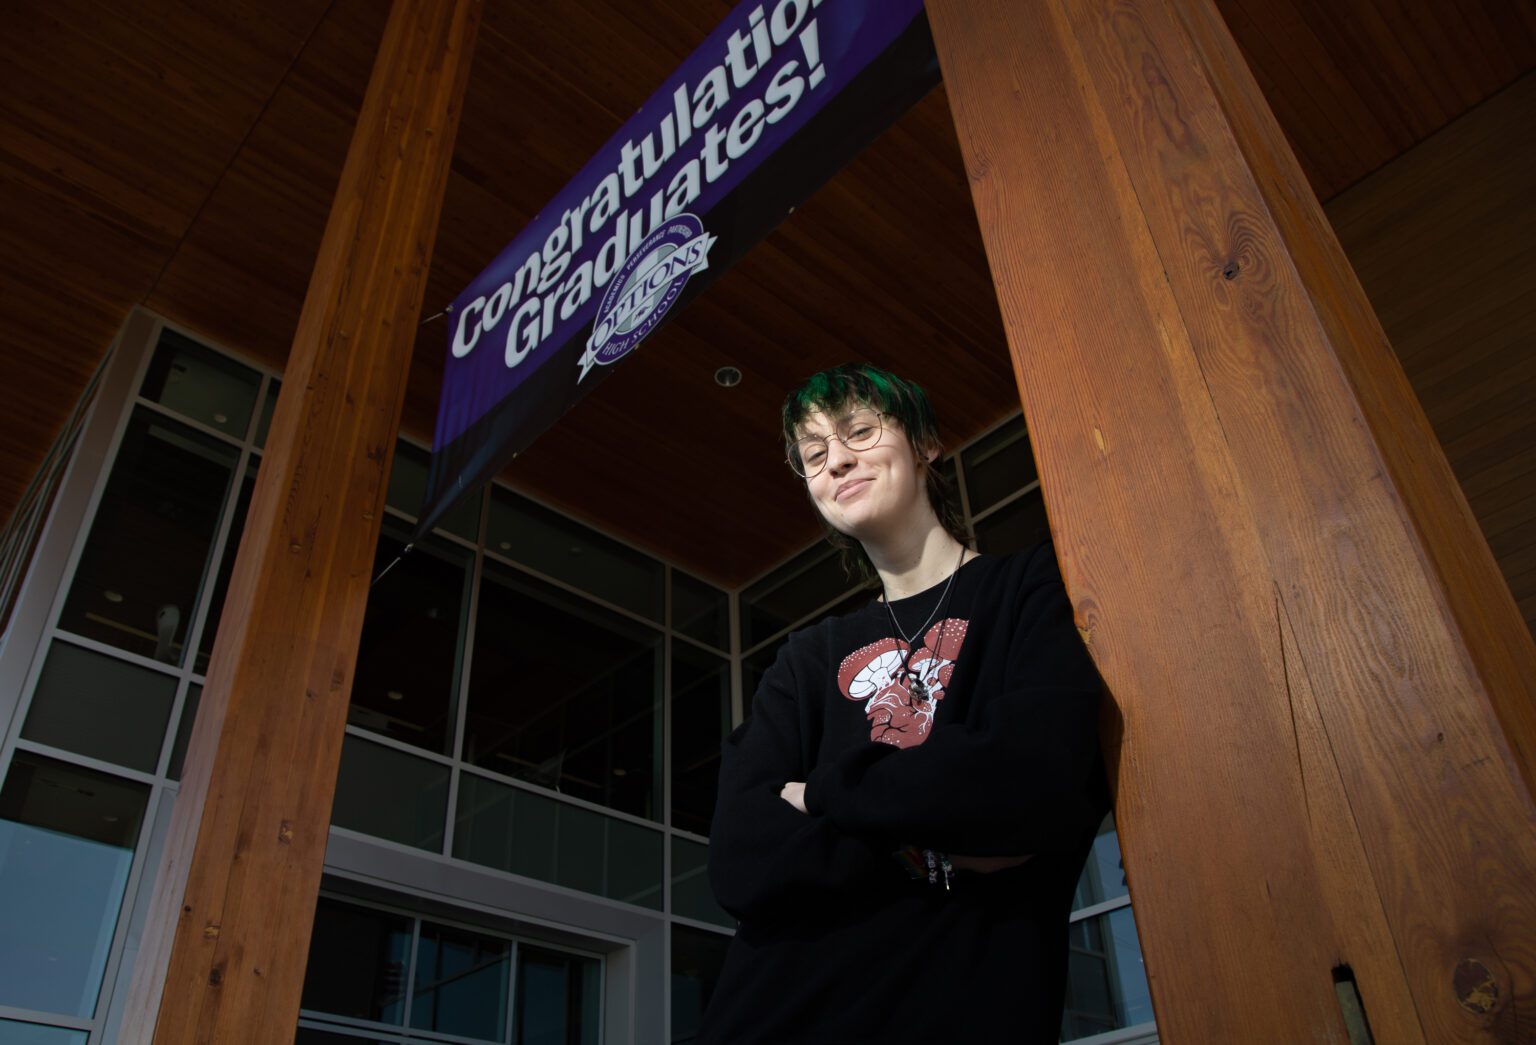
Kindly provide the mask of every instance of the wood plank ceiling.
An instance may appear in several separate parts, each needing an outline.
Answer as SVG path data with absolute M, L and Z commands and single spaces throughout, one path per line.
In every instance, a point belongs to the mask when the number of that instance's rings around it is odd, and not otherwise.
M 0 438 L 0 516 L 8 516 L 129 309 L 141 303 L 213 342 L 281 368 L 388 5 L 372 0 L 232 0 L 190 5 L 168 0 L 14 0 L 6 6 L 0 65 L 0 386 L 8 391 Z M 517 486 L 726 585 L 738 585 L 811 540 L 817 528 L 780 459 L 774 418 L 783 393 L 814 368 L 861 357 L 917 377 L 935 395 L 951 442 L 963 441 L 1018 408 L 998 317 L 942 88 L 924 100 L 526 453 L 506 476 Z M 434 314 L 497 252 L 730 9 L 724 1 L 488 0 L 424 308 Z M 1320 197 L 1329 198 L 1536 67 L 1536 5 L 1516 0 L 1217 0 Z M 421 328 L 404 421 L 407 432 L 429 439 L 440 382 L 445 333 L 441 319 Z M 712 384 L 714 369 L 729 362 L 746 376 L 728 392 Z

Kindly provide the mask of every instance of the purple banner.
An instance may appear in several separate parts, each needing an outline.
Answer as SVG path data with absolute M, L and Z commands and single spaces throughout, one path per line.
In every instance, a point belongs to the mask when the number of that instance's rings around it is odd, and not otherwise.
M 523 398 L 563 398 L 561 413 L 602 376 L 591 372 L 629 354 L 678 302 L 690 277 L 711 270 L 693 292 L 743 251 L 747 223 L 737 221 L 734 233 L 711 225 L 712 212 L 723 200 L 762 212 L 765 202 L 743 204 L 738 188 L 769 163 L 750 191 L 781 181 L 803 193 L 837 170 L 816 171 L 813 182 L 770 161 L 851 84 L 859 83 L 858 99 L 840 101 L 842 131 L 863 144 L 894 118 L 871 69 L 899 41 L 922 36 L 900 63 L 885 59 L 905 80 L 883 91 L 906 107 L 938 78 L 920 0 L 744 0 L 543 210 L 453 302 L 448 312 L 449 348 L 435 436 L 436 455 L 422 525 L 484 479 L 496 451 L 459 445 L 447 460 L 439 459 L 454 442 L 512 438 L 513 427 L 492 414 L 524 407 Z M 553 420 L 546 401 L 528 410 L 543 428 Z M 848 157 L 835 145 L 818 150 L 839 167 Z M 775 222 L 799 199 L 773 200 Z M 710 256 L 718 233 L 727 239 L 717 258 Z M 811 150 L 801 148 L 794 162 L 804 168 Z M 515 438 L 525 445 L 533 436 L 521 431 Z M 828 120 L 816 121 L 827 137 Z

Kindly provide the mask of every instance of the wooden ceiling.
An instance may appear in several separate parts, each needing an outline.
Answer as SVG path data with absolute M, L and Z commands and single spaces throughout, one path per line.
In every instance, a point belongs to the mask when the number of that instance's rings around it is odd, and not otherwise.
M 0 432 L 0 516 L 8 516 L 128 311 L 140 303 L 214 342 L 281 369 L 386 12 L 382 0 L 134 0 L 23 0 L 7 4 L 0 53 L 0 386 L 8 390 Z M 1017 408 L 1010 368 L 942 87 L 931 94 L 624 365 L 518 461 L 506 477 L 519 487 L 723 584 L 739 585 L 814 538 L 816 526 L 779 457 L 775 417 L 782 394 L 815 368 L 861 357 L 917 377 L 936 398 L 949 442 L 963 441 Z M 724 0 L 488 0 L 423 313 L 435 314 L 496 254 L 731 8 Z M 1217 0 L 1321 198 L 1328 199 L 1536 66 L 1536 6 L 1526 0 Z M 428 439 L 436 408 L 446 333 L 441 319 L 422 325 L 404 427 Z M 746 375 L 731 391 L 713 385 L 714 369 L 729 362 Z

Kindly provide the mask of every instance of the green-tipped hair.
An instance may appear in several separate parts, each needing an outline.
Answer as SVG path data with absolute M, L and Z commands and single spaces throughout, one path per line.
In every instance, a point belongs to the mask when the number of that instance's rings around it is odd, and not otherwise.
M 906 435 L 917 458 L 926 473 L 926 488 L 931 506 L 944 529 L 964 545 L 972 543 L 950 483 L 941 469 L 926 462 L 926 451 L 941 448 L 936 418 L 923 387 L 866 363 L 848 363 L 816 373 L 786 397 L 782 411 L 782 428 L 787 451 L 799 437 L 802 424 L 816 412 L 834 418 L 851 406 L 870 406 L 897 423 Z M 845 571 L 867 582 L 876 578 L 874 567 L 858 542 L 827 525 L 827 539 L 841 552 Z

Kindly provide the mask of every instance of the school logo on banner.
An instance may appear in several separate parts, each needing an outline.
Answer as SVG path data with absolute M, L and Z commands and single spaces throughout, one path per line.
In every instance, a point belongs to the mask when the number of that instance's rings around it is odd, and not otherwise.
M 596 365 L 611 365 L 632 351 L 663 320 L 691 276 L 708 268 L 708 252 L 717 239 L 705 232 L 700 218 L 685 212 L 674 217 L 644 239 L 622 264 L 600 302 L 592 333 L 579 360 L 578 383 Z

